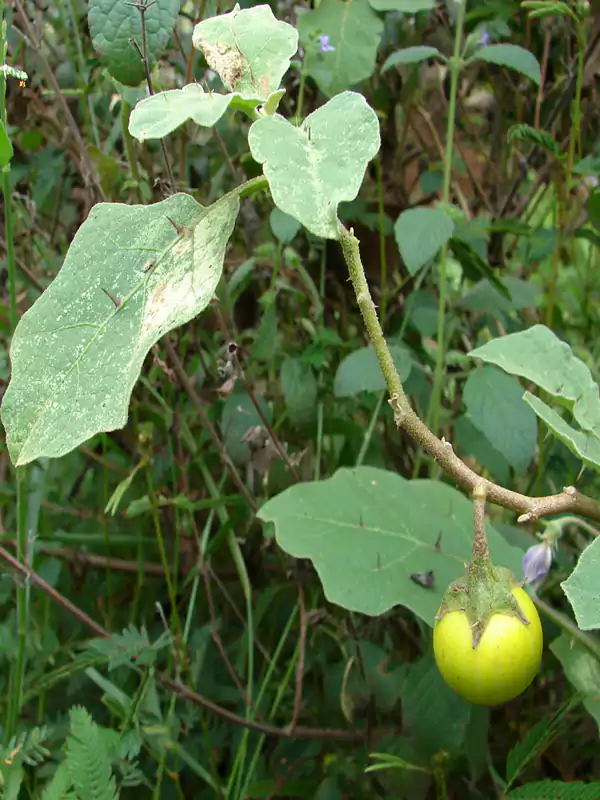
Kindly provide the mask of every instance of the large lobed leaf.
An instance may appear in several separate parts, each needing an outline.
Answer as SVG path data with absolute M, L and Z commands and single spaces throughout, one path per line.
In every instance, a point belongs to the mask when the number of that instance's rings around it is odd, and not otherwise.
M 249 133 L 249 144 L 253 158 L 262 164 L 276 205 L 284 212 L 298 220 L 311 232 L 324 238 L 339 239 L 337 212 L 339 203 L 355 199 L 363 179 L 367 164 L 376 154 L 380 145 L 379 126 L 376 115 L 361 94 L 345 91 L 308 116 L 300 127 L 296 127 L 279 115 L 265 116 L 253 123 Z
M 129 206 L 121 204 L 97 204 L 76 234 L 57 278 L 18 323 L 11 345 L 12 378 L 4 398 L 2 413 L 11 460 L 19 466 L 42 456 L 60 457 L 97 433 L 122 428 L 126 423 L 130 396 L 147 352 L 161 336 L 195 317 L 209 304 L 221 275 L 225 248 L 237 217 L 239 202 L 237 195 L 228 195 L 206 210 L 186 194 L 177 194 L 153 206 Z M 169 219 L 186 228 L 178 235 Z M 109 291 L 118 306 L 105 294 Z
M 408 481 L 394 473 L 368 467 L 338 470 L 332 478 L 320 482 L 297 484 L 268 501 L 260 510 L 259 516 L 264 522 L 274 522 L 276 539 L 281 547 L 293 557 L 311 559 L 319 575 L 327 598 L 342 607 L 370 615 L 380 615 L 396 605 L 406 606 L 428 624 L 432 625 L 446 587 L 462 573 L 471 553 L 473 524 L 473 504 L 450 485 L 426 480 Z M 492 559 L 519 574 L 522 551 L 509 545 L 495 529 L 487 526 Z M 435 589 L 424 588 L 411 581 L 410 574 L 434 571 Z

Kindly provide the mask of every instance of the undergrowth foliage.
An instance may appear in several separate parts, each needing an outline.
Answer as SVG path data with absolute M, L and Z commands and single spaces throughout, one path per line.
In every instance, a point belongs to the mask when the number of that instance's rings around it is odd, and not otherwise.
M 9 571 L 0 583 L 3 747 L 0 762 L 0 797 L 77 800 L 294 797 L 336 798 L 599 798 L 598 747 L 600 682 L 599 532 L 600 410 L 597 365 L 600 163 L 594 88 L 600 25 L 588 2 L 362 0 L 222 6 L 211 2 L 95 0 L 39 5 L 17 0 L 3 11 L 0 134 L 6 263 L 2 363 L 2 561 Z M 509 604 L 500 613 L 522 615 L 510 593 L 514 573 L 542 616 L 545 648 L 541 672 L 521 697 L 500 708 L 473 705 L 446 685 L 432 652 L 433 627 L 446 611 L 468 613 L 475 591 L 460 575 L 479 558 L 503 567 Z M 496 609 L 488 597 L 477 618 L 477 645 Z

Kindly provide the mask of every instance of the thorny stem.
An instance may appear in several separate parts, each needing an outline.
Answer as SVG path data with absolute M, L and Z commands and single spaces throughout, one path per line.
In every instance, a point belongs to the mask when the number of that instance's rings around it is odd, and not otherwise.
M 403 388 L 381 328 L 373 301 L 370 294 L 359 252 L 359 240 L 340 224 L 340 243 L 366 329 L 385 379 L 396 424 L 401 429 L 405 430 L 426 453 L 432 457 L 447 474 L 466 490 L 472 492 L 479 483 L 485 487 L 487 500 L 520 514 L 518 521 L 523 522 L 561 513 L 573 513 L 600 522 L 600 503 L 581 493 L 574 487 L 565 487 L 559 494 L 542 497 L 530 497 L 500 486 L 482 478 L 456 455 L 450 443 L 435 436 L 413 410 Z

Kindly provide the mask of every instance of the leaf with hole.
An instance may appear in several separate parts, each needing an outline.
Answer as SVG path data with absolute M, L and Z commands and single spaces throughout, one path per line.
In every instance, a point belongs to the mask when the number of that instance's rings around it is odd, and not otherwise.
M 237 216 L 239 204 L 237 194 L 228 195 L 208 208 L 201 207 L 189 195 L 177 194 L 152 206 L 131 206 L 115 203 L 96 204 L 75 236 L 59 274 L 47 290 L 21 318 L 11 342 L 12 377 L 1 408 L 10 456 L 17 466 L 40 457 L 60 457 L 99 432 L 121 429 L 127 422 L 129 400 L 148 350 L 166 333 L 196 317 L 211 301 L 222 271 L 224 252 Z M 179 225 L 179 234 L 170 220 Z
M 378 118 L 361 94 L 345 91 L 308 116 L 298 128 L 277 114 L 257 120 L 249 130 L 249 144 L 253 158 L 263 165 L 275 203 L 282 211 L 296 219 L 314 234 L 331 239 L 339 239 L 337 212 L 340 202 L 354 199 L 358 194 L 368 163 L 378 151 L 380 142 Z
M 265 4 L 243 9 L 237 3 L 231 12 L 203 20 L 195 26 L 192 39 L 195 48 L 201 50 L 210 68 L 217 73 L 228 91 L 237 93 L 243 98 L 259 98 L 266 101 L 270 94 L 278 90 L 298 46 L 298 34 L 294 27 L 285 22 L 277 20 L 269 5 Z

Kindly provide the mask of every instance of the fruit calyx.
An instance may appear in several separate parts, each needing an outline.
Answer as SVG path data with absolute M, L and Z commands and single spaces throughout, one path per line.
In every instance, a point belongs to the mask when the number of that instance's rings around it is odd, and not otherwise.
M 490 620 L 494 614 L 503 614 L 516 617 L 523 624 L 528 625 L 529 621 L 519 605 L 511 590 L 520 585 L 512 572 L 507 568 L 494 566 L 489 555 L 485 530 L 485 489 L 478 485 L 474 491 L 474 534 L 472 558 L 462 578 L 451 584 L 445 592 L 439 612 L 436 619 L 440 620 L 448 613 L 458 611 L 466 614 L 472 633 L 473 650 L 477 647 Z

